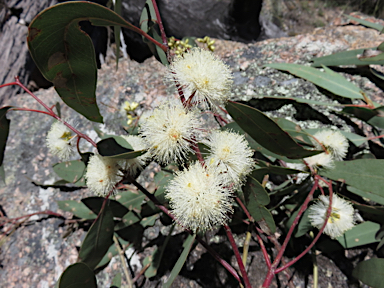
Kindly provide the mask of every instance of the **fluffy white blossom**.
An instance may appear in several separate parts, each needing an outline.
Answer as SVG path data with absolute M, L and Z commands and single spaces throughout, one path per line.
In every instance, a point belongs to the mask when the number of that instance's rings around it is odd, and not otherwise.
M 317 142 L 318 141 L 323 145 L 336 161 L 342 160 L 346 156 L 348 149 L 348 145 L 349 147 L 348 141 L 345 136 L 338 131 L 328 130 L 320 130 L 312 136 L 317 139 L 317 141 L 313 140 L 312 141 L 316 148 L 321 149 L 321 145 Z
M 178 99 L 170 99 L 164 102 L 157 108 L 153 110 L 152 114 L 141 122 L 140 132 L 147 142 L 149 147 L 149 151 L 159 162 L 164 163 L 175 162 L 184 158 L 187 153 L 191 151 L 190 145 L 194 142 L 202 122 L 198 119 L 199 115 L 196 110 L 186 110 Z
M 332 238 L 336 238 L 344 234 L 344 232 L 350 229 L 354 226 L 354 211 L 353 207 L 351 203 L 339 197 L 335 194 L 333 194 L 332 203 L 332 210 L 329 218 L 324 230 L 324 233 L 328 235 Z M 329 196 L 320 195 L 316 203 L 309 207 L 309 218 L 311 225 L 319 229 L 323 226 L 326 216 L 327 211 L 329 204 Z
M 308 166 L 309 166 L 316 169 L 319 168 L 330 169 L 334 167 L 334 160 L 331 154 L 332 153 L 327 153 L 323 152 L 323 153 L 318 154 L 310 157 L 304 158 L 304 160 Z
M 106 196 L 115 186 L 122 178 L 121 172 L 119 171 L 120 167 L 117 160 L 113 158 L 100 156 L 101 155 L 94 155 L 90 157 L 87 167 L 87 170 L 85 176 L 87 185 L 89 189 L 97 195 L 102 196 Z
M 68 160 L 74 151 L 74 145 L 73 140 L 76 135 L 66 126 L 60 121 L 55 121 L 52 126 L 50 130 L 47 135 L 46 140 L 47 145 L 49 149 L 50 153 L 65 161 Z
M 195 103 L 195 102 L 203 104 L 204 108 L 208 107 L 207 102 L 214 109 L 216 105 L 223 105 L 228 100 L 232 83 L 232 76 L 228 66 L 221 60 L 216 57 L 212 52 L 198 48 L 194 48 L 179 57 L 176 57 L 169 67 L 170 72 L 166 77 L 172 81 L 176 81 L 183 89 L 185 97 L 188 98 L 193 95 L 191 102 Z
M 139 170 L 141 170 L 146 161 L 150 158 L 150 154 L 147 152 L 140 156 L 132 159 L 124 159 L 120 161 L 120 163 L 124 170 L 128 171 L 130 175 L 135 175 L 135 173 Z M 148 148 L 147 143 L 142 137 L 134 135 L 123 135 L 122 137 L 131 145 L 134 151 L 146 150 Z
M 170 182 L 166 189 L 166 196 L 170 201 L 170 206 L 177 222 L 185 228 L 188 228 L 195 232 L 209 230 L 213 229 L 216 225 L 223 225 L 228 219 L 228 214 L 232 212 L 232 193 L 230 189 L 223 184 L 223 175 L 218 173 L 213 169 L 203 167 L 200 162 L 196 162 L 187 169 L 181 172 L 177 173 L 175 177 Z
M 221 131 L 217 130 L 209 134 L 206 140 L 202 141 L 210 148 L 210 154 L 206 160 L 206 163 L 211 166 L 216 167 L 220 172 L 225 174 L 229 181 L 239 184 L 243 181 L 247 174 L 251 172 L 255 164 L 252 158 L 254 153 L 248 144 L 244 136 L 230 131 Z

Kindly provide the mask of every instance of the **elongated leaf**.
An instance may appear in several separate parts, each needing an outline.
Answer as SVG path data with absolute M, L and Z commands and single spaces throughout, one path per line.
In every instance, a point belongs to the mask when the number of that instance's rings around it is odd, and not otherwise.
M 125 228 L 136 223 L 141 221 L 141 220 L 132 210 L 125 215 L 124 216 L 121 220 L 121 222 L 117 223 L 115 226 L 115 230 L 120 230 Z
M 266 156 L 269 156 L 273 158 L 272 161 L 276 159 L 278 159 L 282 160 L 286 162 L 300 162 L 300 160 L 296 160 L 290 159 L 286 157 L 272 152 L 262 146 L 258 143 L 245 132 L 244 131 L 236 122 L 232 122 L 221 128 L 224 130 L 227 130 L 239 133 L 240 134 L 244 135 L 250 147 L 256 151 L 261 153 Z
M 108 264 L 114 256 L 118 255 L 119 251 L 117 249 L 115 244 L 112 244 L 109 248 L 107 252 L 101 260 L 96 267 L 97 268 L 95 269 L 100 268 Z M 130 243 L 120 238 L 118 240 L 125 249 L 126 250 L 132 247 L 132 245 L 127 245 Z
M 147 0 L 144 6 L 140 19 L 140 28 L 145 32 L 152 36 L 156 40 L 161 43 L 162 40 L 158 32 L 159 30 L 158 20 L 151 0 Z M 143 39 L 148 45 L 151 51 L 156 57 L 163 65 L 168 65 L 169 63 L 167 59 L 166 53 L 159 47 L 155 45 L 151 42 L 143 38 Z
M 381 24 L 371 22 L 369 21 L 354 17 L 350 15 L 346 15 L 348 18 L 361 24 L 367 27 L 375 29 L 380 32 L 384 29 L 384 26 L 380 25 Z
M 154 225 L 157 218 L 158 220 L 159 216 L 160 215 L 156 214 L 155 215 L 148 217 L 144 217 L 140 222 L 140 223 L 143 227 L 143 228 L 155 226 Z
M 104 256 L 113 242 L 112 238 L 114 233 L 113 226 L 114 226 L 113 215 L 109 207 L 105 207 L 103 211 L 96 220 L 91 227 L 86 236 L 80 248 L 78 261 L 86 263 L 93 270 L 96 266 Z
M 379 204 L 384 205 L 384 195 L 382 195 L 375 193 L 364 191 L 356 188 L 352 186 L 348 186 L 347 189 L 349 191 L 364 198 L 366 198 Z
M 384 167 L 384 160 L 374 159 L 359 159 L 357 160 L 345 161 L 341 161 L 335 162 L 335 169 L 329 170 L 321 171 L 321 175 L 325 176 L 333 180 L 343 182 L 356 188 L 374 195 L 376 197 L 384 198 L 384 175 L 383 171 Z
M 305 149 L 299 145 L 271 119 L 257 109 L 245 105 L 230 101 L 226 107 L 227 110 L 232 117 L 245 132 L 261 145 L 272 152 L 294 159 L 298 159 L 307 157 L 318 154 L 320 151 L 310 151 Z
M 58 288 L 82 288 L 86 287 L 93 288 L 97 288 L 96 279 L 92 269 L 84 263 L 76 263 L 68 266 L 61 276 L 59 280 Z
M 248 176 L 246 184 L 243 189 L 246 202 L 245 204 L 249 212 L 254 219 L 259 225 L 263 231 L 269 235 L 275 232 L 276 227 L 272 216 L 268 210 L 263 206 L 269 204 L 270 199 L 268 194 L 259 182 L 254 178 L 252 173 L 252 175 Z
M 330 55 L 312 59 L 313 63 L 312 66 L 315 67 L 321 67 L 322 65 L 327 66 L 353 65 L 369 65 L 373 64 L 380 65 L 384 65 L 384 60 L 378 61 L 372 61 L 367 59 L 363 61 L 357 58 L 357 55 L 359 55 L 363 54 L 365 49 L 355 49 L 357 50 L 353 50 L 341 52 Z M 366 48 L 369 49 L 376 49 L 376 47 L 371 47 L 373 48 Z
M 274 119 L 277 124 L 293 138 L 297 141 L 301 141 L 303 145 L 304 144 L 310 147 L 314 147 L 311 141 L 311 139 L 308 135 L 300 126 L 293 122 L 283 118 L 277 118 L 275 119 Z
M 107 205 L 111 211 L 113 215 L 113 217 L 121 218 L 126 214 L 127 214 L 129 210 L 127 208 L 117 201 L 111 199 L 107 199 L 106 207 Z M 102 208 L 103 203 L 106 199 L 102 197 L 87 197 L 89 198 L 84 198 L 81 200 L 87 207 L 93 211 L 96 215 L 100 213 L 100 209 Z
M 346 231 L 343 235 L 337 238 L 340 244 L 345 248 L 353 248 L 353 247 L 379 242 L 375 238 L 375 234 L 379 231 L 380 225 L 376 223 L 369 221 L 365 222 L 357 225 L 350 230 Z
M 7 111 L 13 107 L 3 107 L 1 108 L 0 109 L 0 170 L 1 168 L 0 174 L 0 178 L 4 183 L 5 181 L 5 176 L 3 164 L 4 157 L 4 153 L 9 132 L 10 121 L 6 116 Z
M 130 210 L 134 210 L 139 213 L 142 204 L 145 198 L 145 194 L 144 196 L 141 192 L 128 191 L 124 191 L 116 196 L 116 200 Z
M 120 272 L 116 274 L 112 281 L 110 288 L 120 288 L 121 286 L 121 281 L 122 277 Z
M 95 54 L 91 38 L 79 28 L 78 22 L 90 20 L 93 25 L 107 26 L 109 25 L 114 26 L 118 25 L 132 29 L 137 31 L 138 29 L 111 10 L 103 6 L 94 3 L 82 1 L 74 1 L 56 5 L 45 10 L 38 14 L 29 25 L 28 44 L 29 50 L 34 61 L 45 78 L 54 84 L 56 90 L 64 102 L 69 106 L 92 121 L 99 122 L 103 121 L 98 109 L 95 96 L 97 73 Z
M 58 163 L 52 166 L 55 173 L 63 179 L 71 183 L 75 183 L 79 181 L 83 176 L 86 168 L 85 164 L 82 161 L 78 160 L 73 160 L 75 161 L 70 161 Z
M 358 263 L 354 269 L 352 273 L 353 277 L 354 277 L 373 288 L 384 288 L 384 259 L 378 258 L 373 258 L 368 260 Z
M 119 136 L 115 136 L 117 137 L 103 139 L 97 143 L 97 148 L 100 155 L 102 156 L 121 159 L 132 159 L 137 157 L 147 152 L 145 151 L 147 150 L 134 151 L 130 148 L 126 148 L 126 146 L 131 147 L 125 140 L 126 144 L 126 145 L 123 146 L 122 144 L 117 142 L 116 139 Z
M 355 99 L 364 99 L 361 93 L 361 89 L 359 88 L 339 74 L 324 66 L 323 67 L 325 71 L 323 72 L 312 67 L 305 66 L 296 64 L 282 63 L 272 63 L 265 66 L 285 71 L 305 79 L 337 95 L 348 98 Z
M 171 287 L 172 284 L 176 277 L 180 272 L 185 262 L 194 242 L 196 236 L 195 234 L 193 235 L 189 235 L 185 242 L 184 243 L 184 249 L 172 270 L 168 279 L 166 283 L 164 283 L 163 288 L 167 288 Z
M 313 228 L 309 220 L 309 214 L 310 210 L 308 209 L 303 213 L 297 228 L 297 230 L 294 237 L 298 238 L 304 235 Z M 296 217 L 299 211 L 294 212 L 290 218 L 290 221 L 292 218 L 292 223 Z
M 97 215 L 90 210 L 86 205 L 81 202 L 76 201 L 72 200 L 66 200 L 64 201 L 57 201 L 57 203 L 59 207 L 59 209 L 73 213 L 75 216 L 84 219 L 95 219 Z

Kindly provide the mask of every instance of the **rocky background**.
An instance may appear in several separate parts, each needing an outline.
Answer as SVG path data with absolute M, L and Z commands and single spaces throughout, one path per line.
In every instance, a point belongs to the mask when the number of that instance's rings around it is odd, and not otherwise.
M 234 74 L 235 85 L 232 94 L 233 100 L 252 101 L 265 110 L 273 110 L 260 104 L 258 95 L 295 96 L 316 98 L 321 96 L 314 85 L 269 68 L 262 68 L 264 64 L 277 62 L 308 63 L 312 58 L 350 49 L 373 47 L 379 45 L 384 39 L 377 31 L 351 23 L 338 12 L 324 23 L 326 27 L 314 29 L 310 24 L 296 36 L 265 40 L 257 42 L 245 43 L 218 40 L 216 52 L 231 68 Z M 11 111 L 8 115 L 11 125 L 4 162 L 7 183 L 0 186 L 0 211 L 7 217 L 12 218 L 49 209 L 70 218 L 70 214 L 59 210 L 56 201 L 69 199 L 76 200 L 92 195 L 85 189 L 65 191 L 50 186 L 58 179 L 51 167 L 57 160 L 49 154 L 45 145 L 45 136 L 52 123 L 51 119 L 36 113 Z M 52 287 L 65 267 L 76 261 L 78 248 L 84 236 L 83 229 L 68 229 L 63 220 L 55 217 L 34 216 L 0 242 L 0 287 Z M 135 101 L 140 103 L 138 114 L 156 105 L 161 99 L 174 92 L 163 83 L 164 67 L 153 58 L 148 58 L 141 64 L 129 59 L 122 59 L 116 72 L 113 59 L 107 56 L 99 71 L 97 94 L 98 104 L 106 124 L 101 128 L 121 134 L 120 123 L 126 118 L 121 109 L 123 101 Z M 173 287 L 237 287 L 206 253 L 202 247 L 197 246 Z M 368 246 L 358 250 L 350 250 L 344 255 L 318 255 L 320 287 L 359 287 L 350 275 L 353 265 L 373 252 Z M 4 94 L 3 88 L 0 92 L 2 105 L 41 109 L 30 96 L 10 90 Z M 249 266 L 252 284 L 257 287 L 261 284 L 266 271 L 256 243 L 251 243 L 252 262 Z M 312 277 L 304 258 L 289 273 L 293 276 L 291 284 L 297 287 L 311 286 Z M 296 34 L 290 30 L 279 30 L 276 25 L 271 10 L 262 11 L 260 37 L 267 37 L 267 30 L 279 33 Z M 62 115 L 75 121 L 79 130 L 96 138 L 92 123 L 76 114 L 63 104 Z M 377 100 L 383 103 L 383 94 L 370 79 L 359 75 L 349 77 Z M 110 265 L 97 276 L 100 287 L 107 287 L 115 274 L 122 269 L 117 257 Z M 46 104 L 53 105 L 57 102 L 62 103 L 52 87 L 46 90 L 40 89 L 36 93 Z M 0 15 L 8 20 L 2 23 L 0 33 L 4 33 L 11 24 L 21 29 L 18 35 L 24 35 L 26 27 L 19 24 L 22 17 Z M 344 125 L 340 120 L 329 117 L 321 107 L 315 107 L 317 117 L 314 122 L 319 123 L 328 120 L 327 124 Z M 153 244 L 161 235 L 160 226 L 156 225 L 144 234 L 144 242 Z M 284 105 L 278 112 L 298 120 L 302 107 Z M 173 266 L 165 262 L 160 277 L 144 283 L 142 287 L 156 287 Z M 136 273 L 142 269 L 142 261 L 150 246 L 133 256 L 131 263 Z M 227 247 L 217 238 L 212 245 L 230 260 L 231 255 Z M 149 182 L 153 173 L 148 168 L 139 180 L 150 189 L 154 189 Z M 13 48 L 25 45 L 25 37 L 15 37 Z M 280 286 L 288 285 L 287 276 L 283 274 L 279 276 Z M 2 40 L 0 53 L 6 53 L 9 42 Z M 282 1 L 286 8 L 290 4 L 302 5 L 300 1 Z M 275 7 L 273 1 L 265 1 L 263 9 Z M 40 1 L 35 1 L 37 10 L 44 8 Z M 2 62 L 3 70 L 19 65 L 7 65 Z M 1 78 L 4 83 L 9 81 L 9 73 Z M 0 61 L 5 61 L 8 54 L 0 54 Z M 25 57 L 20 54 L 15 61 Z M 162 5 L 172 1 L 163 0 Z M 292 11 L 287 8 L 282 14 Z M 379 19 L 370 19 L 382 24 Z M 28 10 L 23 8 L 21 15 Z M 169 256 L 169 263 L 174 260 Z M 14 1 L 19 5 L 23 2 Z M 166 255 L 172 255 L 170 250 Z

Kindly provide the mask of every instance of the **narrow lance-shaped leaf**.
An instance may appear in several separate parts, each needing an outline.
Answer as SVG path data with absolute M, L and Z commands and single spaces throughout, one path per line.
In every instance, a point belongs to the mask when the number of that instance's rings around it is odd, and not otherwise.
M 292 159 L 300 159 L 318 154 L 321 151 L 306 150 L 297 143 L 271 119 L 257 109 L 245 105 L 230 101 L 225 108 L 240 127 L 261 145 L 270 151 L 280 155 L 282 155 Z
M 365 245 L 377 242 L 379 241 L 375 239 L 375 234 L 379 231 L 380 225 L 371 221 L 367 221 L 357 225 L 350 230 L 346 231 L 343 235 L 337 238 L 340 244 L 345 248 L 353 248 L 353 247 Z
M 91 227 L 86 236 L 81 246 L 79 253 L 79 257 L 78 261 L 84 262 L 93 270 L 103 257 L 113 243 L 114 223 L 113 219 L 113 215 L 110 209 L 106 206 L 103 211 L 98 217 Z
M 147 152 L 145 150 L 133 151 L 132 147 L 121 137 L 117 136 L 116 136 L 112 138 L 107 138 L 102 140 L 97 143 L 97 148 L 100 155 L 102 156 L 114 158 L 125 159 L 132 159 L 137 157 Z M 119 138 L 123 141 L 116 142 Z
M 254 219 L 259 225 L 264 232 L 269 235 L 275 232 L 276 227 L 272 216 L 268 210 L 263 206 L 269 204 L 270 201 L 269 196 L 263 187 L 255 178 L 252 173 L 251 175 L 247 177 L 247 182 L 243 189 L 246 202 L 245 204 L 249 212 Z
M 325 71 L 323 72 L 312 67 L 305 66 L 296 64 L 282 63 L 272 63 L 265 66 L 285 71 L 305 79 L 337 95 L 348 98 L 355 99 L 364 99 L 361 93 L 361 89 L 349 81 L 339 74 L 324 66 L 323 67 Z
M 341 161 L 335 162 L 335 166 L 333 169 L 321 171 L 321 175 L 337 181 L 343 182 L 356 188 L 368 192 L 366 195 L 368 198 L 371 193 L 375 196 L 372 200 L 375 199 L 384 199 L 384 176 L 383 172 L 384 164 L 384 160 L 380 159 L 359 159 L 357 160 L 345 161 Z M 355 190 L 349 190 L 354 194 Z
M 375 23 L 362 19 L 354 17 L 350 15 L 346 15 L 347 17 L 348 18 L 361 24 L 367 27 L 375 29 L 380 32 L 381 31 L 384 29 L 384 26 L 380 24 Z
M 355 50 L 345 51 L 326 56 L 321 57 L 312 59 L 313 62 L 312 67 L 321 67 L 322 65 L 327 66 L 353 65 L 361 66 L 362 65 L 372 65 L 370 64 L 384 65 L 384 60 L 379 61 L 375 60 L 372 60 L 368 58 L 363 61 L 356 56 L 363 54 L 365 49 L 357 49 Z M 376 49 L 376 47 L 371 48 L 366 49 Z
M 189 235 L 185 242 L 184 243 L 184 249 L 172 270 L 168 279 L 166 283 L 164 283 L 163 288 L 167 288 L 171 287 L 172 284 L 176 277 L 180 272 L 185 262 L 193 244 L 196 236 L 194 233 L 193 235 Z

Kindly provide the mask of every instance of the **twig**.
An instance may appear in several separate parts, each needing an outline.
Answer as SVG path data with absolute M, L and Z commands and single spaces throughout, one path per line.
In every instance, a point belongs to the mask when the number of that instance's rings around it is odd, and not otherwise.
M 113 234 L 113 239 L 116 247 L 118 251 L 119 256 L 122 264 L 124 273 L 126 277 L 128 283 L 128 287 L 130 288 L 134 287 L 132 285 L 132 280 L 129 274 L 129 273 L 128 269 L 127 264 L 124 257 L 123 258 L 124 251 L 121 249 L 120 244 L 116 236 L 114 235 Z

